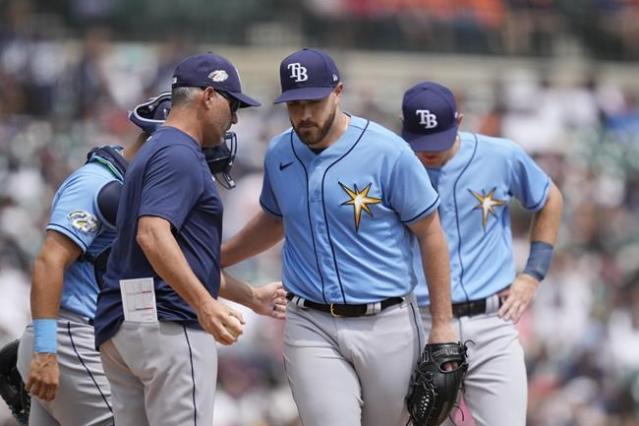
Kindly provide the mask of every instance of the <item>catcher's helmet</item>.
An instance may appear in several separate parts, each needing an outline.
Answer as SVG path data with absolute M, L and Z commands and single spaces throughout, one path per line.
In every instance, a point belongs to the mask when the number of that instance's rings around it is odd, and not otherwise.
M 129 114 L 129 120 L 135 124 L 148 134 L 152 134 L 156 129 L 164 123 L 169 113 L 171 106 L 171 96 L 170 92 L 164 92 L 157 96 L 152 98 L 147 101 L 135 107 Z
M 233 189 L 236 185 L 230 173 L 237 150 L 237 135 L 233 132 L 226 132 L 224 136 L 224 140 L 222 144 L 214 147 L 203 147 L 203 152 L 210 170 L 216 177 L 218 182 L 226 189 Z
M 212 174 L 216 176 L 218 182 L 226 189 L 234 189 L 235 183 L 230 173 L 237 150 L 237 138 L 235 132 L 225 132 L 223 143 L 215 147 L 204 147 L 202 150 L 206 158 L 207 163 Z M 129 119 L 146 133 L 151 134 L 164 123 L 171 109 L 171 92 L 164 92 L 135 107 L 129 114 Z

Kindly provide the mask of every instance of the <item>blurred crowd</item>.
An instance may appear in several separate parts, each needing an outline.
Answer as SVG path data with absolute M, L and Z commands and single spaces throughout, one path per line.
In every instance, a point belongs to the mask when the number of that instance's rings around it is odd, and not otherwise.
M 580 54 L 602 59 L 626 60 L 639 58 L 638 36 L 639 0 L 302 0 L 252 0 L 232 1 L 210 0 L 181 0 L 177 3 L 147 0 L 0 0 L 0 13 L 20 19 L 30 19 L 35 22 L 34 35 L 48 38 L 75 37 L 96 26 L 106 26 L 113 29 L 119 40 L 155 41 L 177 33 L 185 39 L 234 45 L 249 44 L 279 46 L 283 44 L 312 44 L 347 48 L 424 51 L 510 55 L 545 56 Z
M 527 360 L 529 376 L 529 426 L 639 426 L 639 169 L 639 86 L 628 87 L 594 73 L 564 83 L 537 69 L 521 69 L 495 76 L 492 86 L 452 83 L 465 116 L 464 130 L 512 138 L 534 156 L 557 184 L 565 197 L 565 214 L 553 266 L 532 307 L 518 325 Z M 175 63 L 196 47 L 185 42 L 131 45 L 111 41 L 112 35 L 99 27 L 74 40 L 35 39 L 21 30 L 21 10 L 0 30 L 0 291 L 0 345 L 20 335 L 29 318 L 29 286 L 31 263 L 41 243 L 53 192 L 70 171 L 82 164 L 90 147 L 103 144 L 127 144 L 138 135 L 125 113 L 147 97 L 166 89 Z M 238 344 L 220 350 L 218 395 L 215 426 L 297 426 L 296 411 L 284 373 L 281 360 L 282 322 L 260 318 L 244 310 L 249 326 Z M 224 237 L 232 235 L 257 211 L 263 154 L 269 139 L 289 125 L 284 108 L 270 103 L 271 92 L 262 94 L 263 107 L 240 112 L 238 159 L 233 171 L 238 188 L 222 192 L 225 202 Z M 349 91 L 347 82 L 345 109 L 397 130 L 400 98 L 379 100 L 374 91 Z M 279 247 L 232 268 L 233 273 L 256 284 L 280 279 Z M 527 236 L 529 215 L 518 207 L 513 208 L 516 256 L 521 270 L 528 252 Z M 405 10 L 405 5 L 434 4 L 445 10 L 447 1 L 384 1 L 389 11 Z M 463 3 L 550 5 L 561 1 L 468 1 Z M 329 1 L 365 13 L 373 1 Z M 637 1 L 601 0 L 592 3 L 637 9 Z M 0 424 L 13 424 L 2 407 Z
M 318 37 L 332 45 L 353 45 L 391 49 L 425 50 L 447 52 L 485 53 L 513 55 L 555 55 L 578 48 L 601 58 L 637 57 L 639 50 L 636 42 L 639 31 L 636 20 L 639 15 L 639 1 L 635 0 L 329 0 L 307 0 L 308 21 L 317 23 Z

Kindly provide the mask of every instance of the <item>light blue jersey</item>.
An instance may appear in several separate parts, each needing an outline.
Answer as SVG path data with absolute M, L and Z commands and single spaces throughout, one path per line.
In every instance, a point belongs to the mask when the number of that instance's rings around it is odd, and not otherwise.
M 510 199 L 515 198 L 529 211 L 537 211 L 545 205 L 550 185 L 550 179 L 524 151 L 521 147 L 508 140 L 467 133 L 460 133 L 461 144 L 459 150 L 442 168 L 427 168 L 433 186 L 442 198 L 439 208 L 440 219 L 448 241 L 451 267 L 452 301 L 456 303 L 485 298 L 503 289 L 512 283 L 516 275 L 512 249 L 512 240 L 509 209 Z M 420 282 L 416 289 L 419 306 L 429 305 L 426 283 L 419 259 L 415 259 L 414 267 Z M 430 200 L 430 187 L 426 197 Z M 414 251 L 420 250 L 415 243 Z
M 353 304 L 377 302 L 389 297 L 406 295 L 415 287 L 416 279 L 412 266 L 413 258 L 411 243 L 414 238 L 407 225 L 435 212 L 439 201 L 421 164 L 405 141 L 380 125 L 352 115 L 348 129 L 334 144 L 317 154 L 300 141 L 292 128 L 274 138 L 266 154 L 264 180 L 260 202 L 265 211 L 282 218 L 285 232 L 283 252 L 283 282 L 287 290 L 306 299 L 320 303 L 344 303 Z
M 111 244 L 115 236 L 115 231 L 107 226 L 105 221 L 101 218 L 97 204 L 97 196 L 101 188 L 106 184 L 116 179 L 113 173 L 104 166 L 96 162 L 89 162 L 71 174 L 62 184 L 53 198 L 50 221 L 46 228 L 60 233 L 72 240 L 82 251 L 83 255 L 80 259 L 75 261 L 64 271 L 64 284 L 61 300 L 61 308 L 91 319 L 94 318 L 97 300 L 98 288 L 94 272 L 94 265 L 83 258 L 90 257 L 95 257 Z

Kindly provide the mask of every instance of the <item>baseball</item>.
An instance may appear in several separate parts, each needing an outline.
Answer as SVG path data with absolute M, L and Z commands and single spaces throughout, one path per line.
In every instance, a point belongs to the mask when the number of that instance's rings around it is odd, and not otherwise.
M 225 327 L 230 334 L 234 337 L 238 337 L 242 332 L 243 328 L 243 324 L 241 323 L 239 319 L 232 315 L 229 315 L 228 319 L 226 320 Z

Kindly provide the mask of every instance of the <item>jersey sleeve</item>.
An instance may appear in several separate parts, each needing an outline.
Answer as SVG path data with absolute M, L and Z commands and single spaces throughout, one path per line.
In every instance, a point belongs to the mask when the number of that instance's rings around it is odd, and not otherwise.
M 516 145 L 512 153 L 510 173 L 510 190 L 515 198 L 519 200 L 525 209 L 532 211 L 537 211 L 544 206 L 547 198 L 550 185 L 550 179 L 546 174 L 521 147 Z
M 431 214 L 436 210 L 439 204 L 439 197 L 432 185 L 424 167 L 413 153 L 408 150 L 404 150 L 396 162 L 392 170 L 389 184 L 390 202 L 393 208 L 397 211 L 402 222 L 407 223 L 411 223 Z
M 260 196 L 260 204 L 263 210 L 272 215 L 276 216 L 281 217 L 282 215 L 280 208 L 270 182 L 269 173 L 265 159 L 264 172 L 261 195 Z
M 88 174 L 77 174 L 71 176 L 62 186 L 54 197 L 50 219 L 46 229 L 61 233 L 70 239 L 85 253 L 100 231 L 102 226 L 94 201 L 101 188 L 111 180 L 103 176 Z
M 140 208 L 138 217 L 147 216 L 154 216 L 163 218 L 169 221 L 176 229 L 180 229 L 186 218 L 201 195 L 204 187 L 202 170 L 199 164 L 199 160 L 192 148 L 178 145 L 172 145 L 164 148 L 155 153 L 147 163 L 140 197 Z

